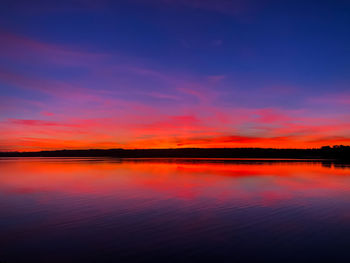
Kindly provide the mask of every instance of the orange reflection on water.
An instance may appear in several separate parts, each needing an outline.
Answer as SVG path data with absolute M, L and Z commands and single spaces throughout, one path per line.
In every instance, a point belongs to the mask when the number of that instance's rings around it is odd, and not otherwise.
M 271 262 L 287 262 L 291 255 L 315 259 L 311 262 L 321 262 L 331 248 L 340 258 L 348 255 L 349 234 L 350 171 L 349 166 L 341 167 L 331 163 L 291 161 L 195 160 L 182 159 L 144 160 L 122 160 L 110 158 L 6 158 L 0 160 L 0 246 L 6 262 L 61 262 L 70 262 L 75 255 L 75 262 L 106 262 L 110 262 L 110 254 L 118 258 L 115 262 L 134 262 L 130 257 L 135 254 L 137 259 L 148 257 L 161 256 L 161 262 L 180 254 L 175 262 L 183 262 L 182 254 L 187 258 L 194 251 L 206 259 L 211 256 L 213 262 L 238 256 L 245 259 L 256 250 Z M 225 259 L 219 260 L 216 255 L 223 255 Z M 308 262 L 299 259 L 292 262 Z
M 25 159 L 1 159 L 0 191 L 13 194 L 30 195 L 37 193 L 45 193 L 45 198 L 50 198 L 50 194 L 58 194 L 88 196 L 109 196 L 113 199 L 150 198 L 161 200 L 173 199 L 186 200 L 197 200 L 208 199 L 217 203 L 235 200 L 242 202 L 253 202 L 258 205 L 272 205 L 277 202 L 301 197 L 320 197 L 333 196 L 350 190 L 350 172 L 348 168 L 340 169 L 333 166 L 328 167 L 319 162 L 261 162 L 256 163 L 240 162 L 225 163 L 217 162 L 169 160 L 122 161 L 115 159 L 66 159 L 52 158 L 48 159 L 32 158 Z

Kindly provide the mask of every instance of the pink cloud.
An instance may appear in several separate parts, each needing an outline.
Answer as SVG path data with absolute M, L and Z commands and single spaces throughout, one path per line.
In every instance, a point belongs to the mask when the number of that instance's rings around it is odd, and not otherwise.
M 23 53 L 30 56 L 41 54 L 48 62 L 62 65 L 87 66 L 90 72 L 81 80 L 63 81 L 23 74 L 0 68 L 0 82 L 40 95 L 36 102 L 11 101 L 4 97 L 0 109 L 12 112 L 11 118 L 7 118 L 0 123 L 0 135 L 19 149 L 60 147 L 71 148 L 96 146 L 108 148 L 122 145 L 126 147 L 237 147 L 261 147 L 265 146 L 296 147 L 316 146 L 327 143 L 341 143 L 348 142 L 350 127 L 347 115 L 332 114 L 326 117 L 312 110 L 305 109 L 287 110 L 280 108 L 245 108 L 234 105 L 223 105 L 220 100 L 225 94 L 218 87 L 225 75 L 194 76 L 140 67 L 138 62 L 126 59 L 123 63 L 116 62 L 112 65 L 104 63 L 105 55 L 73 51 L 73 49 L 44 43 L 21 37 L 0 33 L 0 40 L 4 40 L 5 51 L 0 51 L 0 56 L 9 56 L 17 58 L 16 50 L 23 46 Z M 348 105 L 348 96 L 341 94 L 334 94 L 328 98 L 315 99 L 313 103 L 325 103 Z M 128 85 L 117 81 L 125 74 L 130 80 L 138 79 L 133 84 L 142 88 L 131 89 Z M 98 89 L 88 88 L 92 79 L 97 81 Z M 149 89 L 143 90 L 145 80 L 151 80 Z M 8 148 L 10 143 L 2 141 L 2 148 Z M 153 84 L 159 84 L 159 87 L 153 89 Z M 109 85 L 109 89 L 104 88 L 104 84 Z M 161 105 L 158 100 L 164 100 Z
M 56 126 L 73 127 L 77 127 L 80 125 L 76 124 L 72 124 L 56 122 L 52 121 L 34 120 L 15 119 L 9 119 L 8 122 L 12 124 L 30 126 Z
M 309 98 L 308 101 L 314 104 L 325 105 L 337 105 L 350 106 L 350 93 L 348 92 L 344 92 L 342 93 L 334 94 L 334 93 L 316 97 Z
M 51 112 L 46 111 L 42 111 L 41 113 L 40 111 L 41 115 L 49 117 L 56 115 L 55 114 Z
M 292 117 L 289 115 L 279 110 L 270 108 L 263 108 L 265 109 L 260 109 L 255 111 L 255 114 L 258 115 L 256 121 L 259 122 L 266 124 L 273 123 L 287 122 L 292 120 Z
M 33 63 L 37 64 L 38 62 L 37 56 L 40 55 L 40 62 L 44 61 L 51 63 L 68 66 L 88 66 L 93 63 L 95 64 L 101 60 L 106 58 L 106 54 L 87 52 L 82 51 L 81 47 L 65 46 L 47 43 L 23 36 L 7 32 L 0 29 L 0 43 L 1 41 L 0 57 L 5 57 L 15 59 L 20 61 L 29 60 Z

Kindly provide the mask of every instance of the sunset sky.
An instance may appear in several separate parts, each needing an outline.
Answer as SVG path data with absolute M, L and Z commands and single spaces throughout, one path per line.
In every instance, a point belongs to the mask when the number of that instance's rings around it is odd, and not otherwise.
M 108 148 L 234 147 L 308 148 L 339 144 L 350 145 L 350 2 L 341 0 L 326 1 L 262 0 L 129 0 L 122 1 L 102 0 L 65 0 L 57 1 L 35 0 L 2 0 L 0 13 L 0 151 L 27 151 L 65 149 Z

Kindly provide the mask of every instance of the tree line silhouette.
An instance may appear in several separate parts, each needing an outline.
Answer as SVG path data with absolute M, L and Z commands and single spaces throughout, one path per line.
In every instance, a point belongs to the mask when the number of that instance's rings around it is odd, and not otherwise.
M 99 149 L 77 150 L 61 150 L 49 151 L 27 152 L 0 152 L 0 157 L 106 157 L 129 158 L 289 158 L 312 159 L 339 159 L 350 160 L 350 146 L 336 145 L 334 146 L 324 146 L 320 148 L 306 149 L 288 149 L 266 148 L 185 148 L 163 149 Z

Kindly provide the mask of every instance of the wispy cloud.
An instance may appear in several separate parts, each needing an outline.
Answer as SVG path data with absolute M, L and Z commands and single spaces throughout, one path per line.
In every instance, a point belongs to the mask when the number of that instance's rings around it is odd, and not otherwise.
M 238 92 L 227 74 L 212 74 L 204 75 L 176 72 L 149 66 L 125 55 L 122 61 L 115 59 L 115 54 L 96 53 L 36 40 L 2 31 L 0 35 L 1 45 L 0 56 L 16 64 L 30 65 L 32 72 L 25 72 L 19 67 L 6 67 L 6 63 L 2 63 L 0 70 L 0 84 L 7 87 L 6 93 L 0 95 L 0 111 L 5 113 L 0 120 L 0 149 L 21 150 L 95 148 L 108 148 L 123 147 L 127 148 L 204 147 L 316 147 L 326 144 L 345 144 L 349 142 L 350 132 L 349 116 L 344 110 L 337 112 L 338 107 L 347 107 L 349 103 L 348 94 L 331 94 L 321 97 L 305 97 L 305 107 L 291 109 L 273 104 L 269 107 L 245 105 L 231 101 L 227 104 L 228 97 L 235 98 L 238 102 L 242 96 L 256 105 L 272 93 L 276 96 L 287 96 L 296 91 L 292 85 L 264 87 L 261 93 L 255 96 L 244 90 Z M 85 69 L 81 75 L 63 79 L 53 74 L 44 74 L 43 65 L 53 65 L 59 69 L 75 67 Z M 327 106 L 335 109 L 326 116 L 314 109 Z M 194 8 L 204 8 L 210 3 L 183 3 L 179 5 L 188 5 Z

